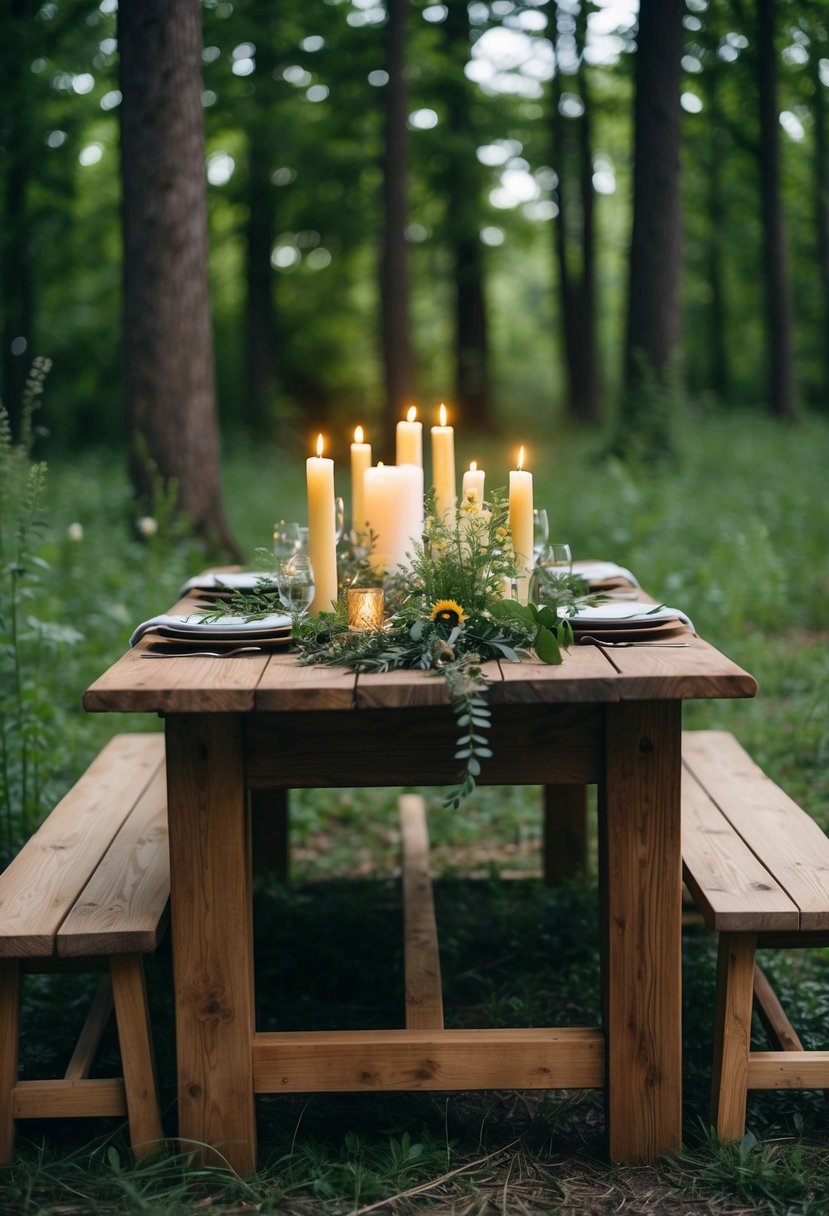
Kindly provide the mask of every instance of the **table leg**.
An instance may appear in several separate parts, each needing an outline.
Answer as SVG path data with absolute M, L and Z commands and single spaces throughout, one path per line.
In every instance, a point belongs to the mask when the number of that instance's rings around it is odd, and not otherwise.
M 543 846 L 543 868 L 545 881 L 549 885 L 555 885 L 584 872 L 587 860 L 587 787 L 583 785 L 549 785 L 543 787 L 544 807 Z
M 603 901 L 603 996 L 607 1042 L 606 1101 L 609 1154 L 613 1162 L 649 1162 L 678 1146 L 681 1140 L 681 860 L 680 829 L 681 704 L 677 702 L 624 702 L 606 707 L 606 779 L 600 791 L 600 858 Z
M 241 725 L 239 717 L 227 714 L 170 715 L 166 722 L 171 878 L 171 925 L 175 990 L 179 1119 L 179 1135 L 185 1152 L 197 1145 L 214 1145 L 218 1152 L 200 1151 L 200 1159 L 214 1163 L 223 1158 L 242 1175 L 256 1165 L 255 1107 L 252 1074 L 252 1041 L 254 1032 L 252 919 L 249 835 L 244 783 Z
M 270 872 L 281 882 L 287 882 L 289 866 L 289 812 L 288 791 L 280 788 L 254 789 L 249 791 L 251 813 L 254 866 L 256 874 Z

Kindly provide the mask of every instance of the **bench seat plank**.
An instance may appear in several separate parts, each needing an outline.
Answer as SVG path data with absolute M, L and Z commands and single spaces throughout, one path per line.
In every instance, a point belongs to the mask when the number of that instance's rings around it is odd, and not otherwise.
M 149 953 L 156 949 L 160 936 L 160 927 L 169 896 L 170 883 L 166 801 L 166 779 L 162 764 L 122 826 L 101 862 L 57 933 L 57 954 L 66 957 L 134 952 Z
M 709 928 L 714 931 L 798 930 L 800 916 L 799 909 L 758 859 L 688 768 L 684 765 L 682 776 L 682 850 L 684 878 Z M 687 757 L 685 736 L 683 742 L 683 758 Z
M 163 764 L 163 737 L 159 734 L 122 734 L 112 738 L 7 868 L 0 882 L 0 957 L 48 956 L 54 953 L 57 930 L 92 875 L 106 847 L 111 843 L 140 794 Z
M 799 929 L 804 930 L 829 929 L 829 840 L 815 821 L 765 775 L 734 738 L 725 731 L 691 731 L 683 734 L 683 755 L 699 781 L 732 825 L 800 910 Z

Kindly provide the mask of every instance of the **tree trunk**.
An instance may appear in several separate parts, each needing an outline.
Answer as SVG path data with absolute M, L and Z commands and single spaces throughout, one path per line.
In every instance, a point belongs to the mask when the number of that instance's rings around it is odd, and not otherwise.
M 633 216 L 629 264 L 628 308 L 625 353 L 625 389 L 621 418 L 630 438 L 641 441 L 651 456 L 670 451 L 670 428 L 662 385 L 679 347 L 681 331 L 679 283 L 681 264 L 680 152 L 680 117 L 679 90 L 681 75 L 683 0 L 641 0 L 635 66 Z
M 408 0 L 389 0 L 385 40 L 386 68 L 389 78 L 386 93 L 385 137 L 383 159 L 383 191 L 384 225 L 380 262 L 381 335 L 386 395 L 383 413 L 381 445 L 385 460 L 394 460 L 396 421 L 403 417 L 414 396 L 410 327 L 408 249 L 405 229 L 407 220 L 408 87 L 404 76 L 406 33 L 410 5 Z
M 479 237 L 481 181 L 476 154 L 477 138 L 470 116 L 471 100 L 464 70 L 469 57 L 470 34 L 467 4 L 449 4 L 446 18 L 442 25 L 448 70 L 443 89 L 447 112 L 447 137 L 444 142 L 444 155 L 447 161 L 446 182 L 448 239 L 453 265 L 455 292 L 455 322 L 454 326 L 456 419 L 459 424 L 484 429 L 492 428 L 492 404 L 489 375 L 489 348 L 483 247 Z
M 29 229 L 27 203 L 30 163 L 34 141 L 31 131 L 31 112 L 26 87 L 26 76 L 30 74 L 31 16 L 26 0 L 11 0 L 5 32 L 7 45 L 2 53 L 5 69 L 14 74 L 14 83 L 9 81 L 4 92 L 7 111 L 0 127 L 0 139 L 5 151 L 5 179 L 2 185 L 2 205 L 3 223 L 0 235 L 0 281 L 2 316 L 0 327 L 2 374 L 0 378 L 0 397 L 8 413 L 13 436 L 19 438 L 23 392 L 30 366 L 35 355 L 33 332 L 34 318 L 32 268 L 28 237 Z
M 255 115 L 248 137 L 248 215 L 245 227 L 246 249 L 245 276 L 246 284 L 245 332 L 244 337 L 246 356 L 246 390 L 244 407 L 240 412 L 249 434 L 262 437 L 270 432 L 272 424 L 271 407 L 276 387 L 275 322 L 273 291 L 273 272 L 270 260 L 275 228 L 274 203 L 274 189 L 270 177 L 272 137 Z
M 564 116 L 561 109 L 562 83 L 560 40 L 556 33 L 556 68 L 552 90 L 552 139 L 553 163 L 557 176 L 556 198 L 559 212 L 554 224 L 556 253 L 559 272 L 561 317 L 568 385 L 567 413 L 575 421 L 588 424 L 600 421 L 602 414 L 602 391 L 596 349 L 595 276 L 595 201 L 589 89 L 583 57 L 587 15 L 586 4 L 581 4 L 575 23 L 575 47 L 578 63 L 575 81 L 584 111 L 579 117 Z M 558 4 L 554 16 L 558 20 Z
M 723 122 L 719 102 L 719 86 L 721 74 L 719 64 L 708 65 L 702 79 L 709 132 L 706 172 L 707 227 L 705 260 L 710 300 L 706 327 L 709 355 L 708 378 L 710 390 L 723 402 L 728 398 L 730 379 L 728 351 L 728 329 L 723 269 L 725 262 L 724 240 L 726 209 L 723 193 L 722 168 L 726 156 L 722 144 Z
M 812 25 L 809 63 L 813 89 L 813 102 L 812 107 L 814 134 L 813 140 L 814 174 L 814 209 L 817 240 L 818 270 L 822 307 L 822 335 L 823 379 L 824 385 L 829 385 L 829 161 L 827 157 L 826 104 L 820 69 L 820 61 L 829 57 L 826 31 L 818 20 Z M 824 396 L 822 406 L 825 412 L 827 403 Z
M 201 9 L 198 0 L 180 0 L 172 6 L 163 0 L 121 0 L 117 14 L 120 61 L 124 268 L 124 364 L 131 475 L 136 494 L 151 506 L 155 468 L 165 484 L 175 484 L 179 508 L 208 544 L 240 556 L 226 523 L 221 500 L 219 436 L 216 412 L 208 275 L 208 251 L 201 57 Z
M 274 126 L 277 101 L 274 88 L 275 50 L 279 42 L 272 18 L 274 10 L 269 0 L 258 0 L 248 7 L 255 24 L 257 70 L 253 92 L 250 96 L 247 147 L 247 194 L 248 214 L 245 226 L 245 265 L 246 297 L 244 342 L 246 379 L 245 401 L 240 413 L 250 435 L 262 437 L 272 430 L 272 407 L 276 389 L 276 331 L 274 297 L 274 275 L 270 260 L 275 232 L 275 189 L 271 179 L 275 143 Z
M 780 161 L 779 110 L 777 98 L 777 64 L 775 52 L 775 0 L 757 0 L 757 61 L 760 115 L 760 137 L 759 160 L 761 204 L 763 228 L 763 261 L 766 297 L 769 409 L 774 416 L 791 419 L 795 417 L 795 397 L 792 346 L 792 323 L 787 251 L 780 192 Z

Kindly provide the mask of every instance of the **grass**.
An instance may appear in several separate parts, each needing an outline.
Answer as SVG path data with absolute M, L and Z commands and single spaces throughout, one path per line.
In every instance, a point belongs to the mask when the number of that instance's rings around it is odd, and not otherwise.
M 0 1211 L 35 1213 L 305 1213 L 528 1212 L 790 1213 L 795 1216 L 829 1215 L 823 1184 L 829 1120 L 820 1093 L 752 1095 L 747 1138 L 738 1146 L 719 1146 L 705 1130 L 715 960 L 712 940 L 692 929 L 684 941 L 685 1037 L 685 1149 L 653 1167 L 611 1167 L 603 1155 L 601 1095 L 558 1093 L 272 1097 L 258 1099 L 261 1167 L 251 1179 L 199 1168 L 173 1147 L 150 1163 L 134 1165 L 116 1121 L 23 1123 L 14 1165 L 0 1169 Z M 532 460 L 537 500 L 547 506 L 555 539 L 569 539 L 577 556 L 612 557 L 635 570 L 655 595 L 689 610 L 701 632 L 760 680 L 756 700 L 689 704 L 685 724 L 730 728 L 774 778 L 829 828 L 829 572 L 828 423 L 817 418 L 783 431 L 759 416 L 688 415 L 678 421 L 680 464 L 651 476 L 597 458 L 593 442 L 575 434 L 536 444 Z M 118 729 L 158 729 L 157 721 L 82 713 L 81 691 L 125 648 L 133 623 L 165 607 L 204 559 L 157 503 L 158 532 L 142 540 L 133 525 L 129 490 L 113 457 L 95 452 L 49 468 L 42 532 L 34 550 L 50 567 L 29 573 L 19 657 L 27 677 L 26 740 L 37 739 L 36 792 L 42 812 L 64 791 L 108 736 Z M 434 796 L 430 816 L 448 1019 L 452 1025 L 576 1023 L 598 1019 L 596 890 L 593 876 L 550 892 L 538 879 L 541 809 L 538 789 L 481 789 L 460 813 L 446 812 Z M 292 798 L 292 884 L 285 889 L 261 875 L 257 884 L 257 989 L 260 1025 L 399 1025 L 402 981 L 395 790 L 296 793 Z M 302 453 L 230 452 L 225 467 L 226 503 L 234 530 L 247 553 L 267 544 L 274 517 L 303 517 Z M 27 983 L 24 1011 L 26 1076 L 44 1074 L 64 1055 L 86 994 L 48 976 Z M 771 954 L 766 963 L 806 1044 L 826 1047 L 829 954 Z M 167 1129 L 175 1129 L 169 958 L 166 945 L 148 967 Z M 459 467 L 472 455 L 487 469 L 488 485 L 505 484 L 510 452 L 492 439 L 459 454 Z M 8 777 L 13 777 L 17 718 L 4 717 Z

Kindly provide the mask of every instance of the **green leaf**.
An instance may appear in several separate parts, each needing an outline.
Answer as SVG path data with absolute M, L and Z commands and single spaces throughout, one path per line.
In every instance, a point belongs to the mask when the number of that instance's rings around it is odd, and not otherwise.
M 553 631 L 556 629 L 559 619 L 556 611 L 550 605 L 544 605 L 539 610 L 537 616 L 537 623 Z
M 539 626 L 535 640 L 535 650 L 541 660 L 549 665 L 559 665 L 562 661 L 561 650 L 554 634 L 547 628 Z
M 516 620 L 528 627 L 532 627 L 535 621 L 535 612 L 533 607 L 529 605 L 523 605 L 514 600 L 500 600 L 491 609 L 493 617 L 500 620 Z

